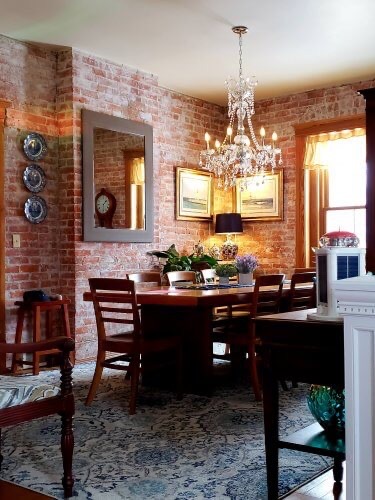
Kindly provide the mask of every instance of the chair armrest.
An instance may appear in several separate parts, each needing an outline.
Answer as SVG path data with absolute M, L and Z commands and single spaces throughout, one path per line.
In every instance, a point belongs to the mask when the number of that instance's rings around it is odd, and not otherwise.
M 34 342 L 14 344 L 2 342 L 0 342 L 0 353 L 34 353 L 32 352 L 47 350 L 56 348 L 64 352 L 69 352 L 74 350 L 75 344 L 73 339 L 69 337 L 64 336 L 60 336 L 49 339 L 43 340 L 38 342 Z

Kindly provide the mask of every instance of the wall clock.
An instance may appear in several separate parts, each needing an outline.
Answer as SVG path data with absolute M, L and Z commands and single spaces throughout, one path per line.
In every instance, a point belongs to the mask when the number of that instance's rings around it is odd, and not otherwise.
M 99 221 L 100 226 L 103 227 L 113 229 L 112 221 L 116 208 L 116 199 L 114 195 L 104 188 L 102 188 L 95 198 L 95 212 Z
M 24 184 L 29 191 L 36 193 L 42 191 L 46 183 L 45 174 L 42 168 L 35 164 L 27 166 L 23 173 L 23 180 Z
M 40 223 L 46 219 L 47 213 L 47 207 L 46 203 L 44 199 L 38 196 L 30 196 L 26 201 L 24 207 L 24 212 L 26 217 L 31 223 L 35 224 Z
M 47 151 L 47 147 L 46 142 L 42 135 L 35 133 L 29 133 L 25 139 L 23 144 L 23 148 L 26 156 L 31 160 L 39 160 L 44 156 Z

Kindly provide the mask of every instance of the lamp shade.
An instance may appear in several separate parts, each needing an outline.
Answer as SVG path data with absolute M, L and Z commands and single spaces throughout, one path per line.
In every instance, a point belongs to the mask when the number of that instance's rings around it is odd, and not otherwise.
M 215 229 L 215 233 L 236 234 L 244 232 L 243 231 L 242 219 L 240 213 L 225 213 L 221 214 L 217 214 L 216 217 Z

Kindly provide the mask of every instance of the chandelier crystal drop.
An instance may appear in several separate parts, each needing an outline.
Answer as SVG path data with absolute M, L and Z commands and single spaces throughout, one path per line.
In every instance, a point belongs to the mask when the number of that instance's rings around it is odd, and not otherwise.
M 259 178 L 263 177 L 267 171 L 273 172 L 275 168 L 282 165 L 282 159 L 281 150 L 276 147 L 277 135 L 274 131 L 272 135 L 272 145 L 265 145 L 265 129 L 261 126 L 259 143 L 256 137 L 253 128 L 251 117 L 255 114 L 254 101 L 255 87 L 258 82 L 254 79 L 244 78 L 242 72 L 242 36 L 249 30 L 243 26 L 235 26 L 231 30 L 239 36 L 239 79 L 230 78 L 225 82 L 228 93 L 228 109 L 229 123 L 223 143 L 216 140 L 213 148 L 210 147 L 211 136 L 206 132 L 205 137 L 206 149 L 200 152 L 199 166 L 213 173 L 218 179 L 218 187 L 226 190 L 236 185 L 236 179 L 240 178 L 240 190 L 248 189 L 249 183 L 248 177 L 255 176 Z M 237 117 L 237 133 L 233 138 L 233 132 Z M 250 138 L 245 132 L 245 126 L 247 122 Z

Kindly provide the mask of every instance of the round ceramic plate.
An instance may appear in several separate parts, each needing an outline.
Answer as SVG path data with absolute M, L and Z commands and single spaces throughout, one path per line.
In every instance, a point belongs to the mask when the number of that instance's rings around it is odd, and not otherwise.
M 47 214 L 47 207 L 46 203 L 44 199 L 38 196 L 31 196 L 26 200 L 24 208 L 25 215 L 28 220 L 32 223 L 36 224 L 42 222 L 46 218 Z
M 24 141 L 23 148 L 26 155 L 30 160 L 39 160 L 44 156 L 47 151 L 47 146 L 44 138 L 39 134 L 35 133 L 31 133 L 27 135 Z
M 35 164 L 27 166 L 23 173 L 23 180 L 24 184 L 29 191 L 36 193 L 42 191 L 46 183 L 45 174 L 42 168 Z

